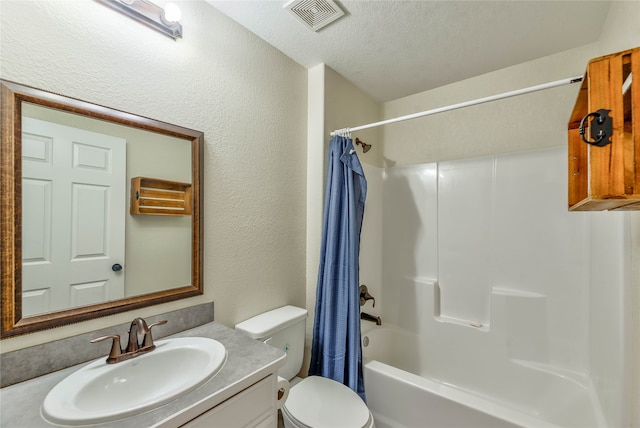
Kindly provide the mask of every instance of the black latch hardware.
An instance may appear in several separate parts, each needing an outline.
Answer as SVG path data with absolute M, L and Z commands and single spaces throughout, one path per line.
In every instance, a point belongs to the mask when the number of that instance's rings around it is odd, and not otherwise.
M 579 132 L 583 141 L 586 143 L 600 147 L 603 147 L 611 143 L 612 129 L 613 129 L 612 122 L 612 118 L 608 115 L 611 110 L 601 109 L 595 112 L 589 113 L 580 121 Z M 585 137 L 585 123 L 588 117 L 593 117 L 589 124 L 591 137 L 592 141 L 587 140 Z

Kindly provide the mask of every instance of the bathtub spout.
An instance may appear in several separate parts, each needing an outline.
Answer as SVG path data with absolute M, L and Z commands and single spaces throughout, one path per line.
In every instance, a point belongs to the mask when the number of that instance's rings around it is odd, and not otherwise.
M 380 317 L 378 315 L 377 317 L 364 312 L 361 312 L 360 316 L 361 320 L 364 320 L 374 322 L 377 324 L 375 325 L 382 325 L 382 322 Z

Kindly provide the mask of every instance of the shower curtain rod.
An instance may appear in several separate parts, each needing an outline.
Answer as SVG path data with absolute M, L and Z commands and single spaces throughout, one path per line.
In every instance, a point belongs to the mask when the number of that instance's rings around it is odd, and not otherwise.
M 482 98 L 450 105 L 408 115 L 350 128 L 344 128 L 336 130 L 330 133 L 331 136 L 342 135 L 352 132 L 413 119 L 453 110 L 511 97 L 574 83 L 583 81 L 583 75 L 569 78 L 516 90 Z

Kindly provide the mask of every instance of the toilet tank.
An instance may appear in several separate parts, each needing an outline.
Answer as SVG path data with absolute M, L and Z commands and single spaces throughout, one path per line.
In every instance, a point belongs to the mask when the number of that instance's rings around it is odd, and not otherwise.
M 236 325 L 235 329 L 251 337 L 283 350 L 287 353 L 285 365 L 279 369 L 278 375 L 289 380 L 293 379 L 301 369 L 303 360 L 305 340 L 305 321 L 307 317 L 307 310 L 289 305 L 260 314 Z

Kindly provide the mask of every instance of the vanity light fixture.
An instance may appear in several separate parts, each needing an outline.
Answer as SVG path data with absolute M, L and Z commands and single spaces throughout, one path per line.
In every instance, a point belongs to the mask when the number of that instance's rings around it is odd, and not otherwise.
M 165 9 L 147 0 L 95 0 L 110 7 L 159 31 L 175 40 L 179 37 L 182 37 L 182 26 L 178 21 L 181 16 L 178 6 L 172 3 L 167 4 Z

